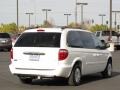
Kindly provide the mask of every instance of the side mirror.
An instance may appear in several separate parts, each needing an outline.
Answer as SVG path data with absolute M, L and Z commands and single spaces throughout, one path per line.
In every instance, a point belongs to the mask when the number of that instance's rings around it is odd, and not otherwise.
M 103 45 L 104 47 L 106 44 L 105 40 L 101 40 L 101 42 Z
M 102 45 L 103 45 L 102 49 L 105 49 L 110 47 L 110 44 L 105 42 L 105 40 L 101 40 Z

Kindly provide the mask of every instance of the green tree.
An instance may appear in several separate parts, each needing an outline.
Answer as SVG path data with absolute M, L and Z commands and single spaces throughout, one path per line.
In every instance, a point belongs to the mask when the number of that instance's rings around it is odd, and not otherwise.
M 53 24 L 48 21 L 44 21 L 43 25 L 40 26 L 45 28 L 49 27 L 53 27 Z
M 107 30 L 109 28 L 105 25 L 101 25 L 95 24 L 97 25 L 91 26 L 90 31 L 94 32 L 103 30 Z
M 81 25 L 77 23 L 77 24 L 73 22 L 72 22 L 66 27 L 73 28 L 82 28 L 82 26 Z
M 12 23 L 8 24 L 1 24 L 0 27 L 0 32 L 15 33 L 17 33 L 17 27 L 15 23 Z

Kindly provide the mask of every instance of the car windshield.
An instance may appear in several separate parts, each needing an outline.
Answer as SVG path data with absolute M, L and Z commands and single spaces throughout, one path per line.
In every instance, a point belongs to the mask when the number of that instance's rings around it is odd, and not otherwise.
M 59 33 L 53 33 L 39 32 L 40 33 L 36 32 L 34 33 L 26 33 L 22 34 L 18 40 L 17 41 L 15 45 L 15 47 L 60 47 L 60 40 L 61 34 Z
M 110 31 L 103 31 L 102 34 L 102 36 L 109 36 L 110 35 Z M 117 36 L 117 33 L 114 31 L 112 31 L 112 36 Z
M 9 34 L 5 33 L 0 33 L 0 38 L 10 38 Z

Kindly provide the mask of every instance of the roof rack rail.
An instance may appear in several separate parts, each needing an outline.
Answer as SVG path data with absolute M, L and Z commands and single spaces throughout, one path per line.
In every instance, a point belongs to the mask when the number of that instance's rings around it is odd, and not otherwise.
M 61 29 L 70 28 L 67 26 L 62 26 Z

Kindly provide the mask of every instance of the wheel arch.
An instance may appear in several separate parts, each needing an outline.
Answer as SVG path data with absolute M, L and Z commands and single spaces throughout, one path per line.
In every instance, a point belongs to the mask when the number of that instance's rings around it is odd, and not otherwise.
M 112 57 L 109 57 L 107 63 L 109 63 L 109 61 L 112 65 Z
M 72 64 L 72 68 L 68 76 L 69 77 L 72 71 L 75 66 L 75 65 L 79 65 L 81 69 L 82 70 L 82 60 L 80 58 L 75 60 L 74 61 Z M 82 72 L 81 70 L 81 74 Z
M 104 78 L 107 78 L 112 76 L 112 57 L 109 57 L 105 68 L 103 72 L 100 73 L 102 74 Z M 111 63 L 111 69 L 108 68 Z

